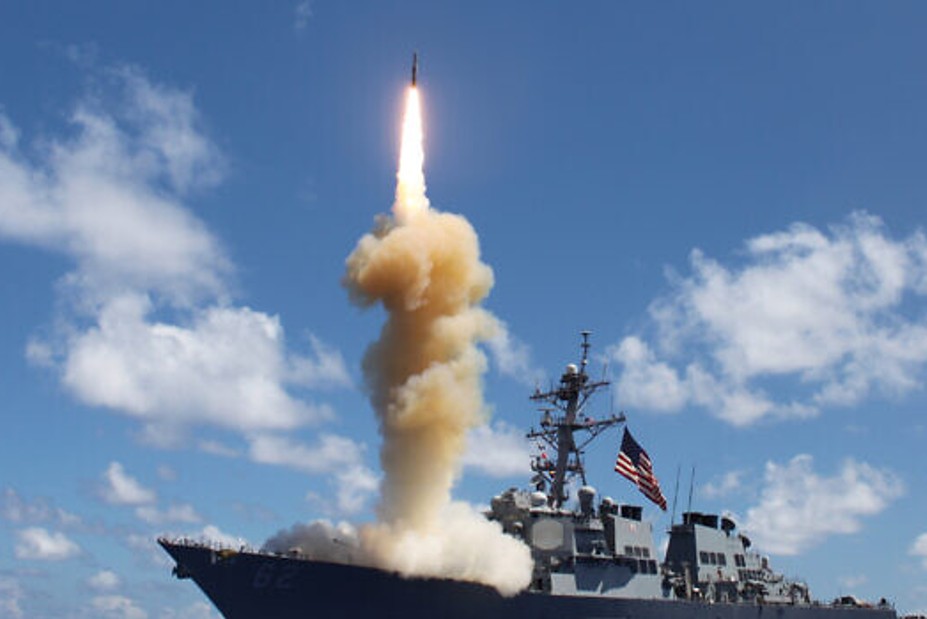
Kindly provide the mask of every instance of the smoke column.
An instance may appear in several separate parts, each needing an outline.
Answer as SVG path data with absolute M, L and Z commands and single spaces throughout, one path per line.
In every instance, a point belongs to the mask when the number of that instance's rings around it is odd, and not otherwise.
M 482 376 L 488 363 L 476 344 L 493 336 L 501 326 L 492 315 L 478 306 L 493 285 L 493 271 L 480 260 L 479 242 L 474 229 L 462 216 L 432 210 L 425 192 L 423 133 L 419 92 L 414 86 L 408 89 L 393 217 L 382 217 L 375 230 L 361 239 L 347 261 L 346 285 L 354 301 L 364 306 L 382 303 L 388 317 L 378 340 L 369 347 L 362 366 L 383 439 L 381 459 L 383 474 L 377 524 L 360 529 L 360 542 L 364 553 L 377 565 L 409 575 L 440 576 L 488 583 L 506 594 L 514 594 L 530 582 L 532 567 L 529 549 L 465 504 L 451 502 L 451 489 L 459 473 L 468 430 L 483 423 L 488 415 L 482 397 Z

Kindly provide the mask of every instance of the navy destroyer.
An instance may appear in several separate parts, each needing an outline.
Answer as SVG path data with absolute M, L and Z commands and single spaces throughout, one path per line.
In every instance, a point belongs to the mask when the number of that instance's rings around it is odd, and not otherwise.
M 814 602 L 806 584 L 777 574 L 728 517 L 689 511 L 670 527 L 665 559 L 659 561 L 651 524 L 642 518 L 643 506 L 600 498 L 587 482 L 583 460 L 584 448 L 601 433 L 625 423 L 624 414 L 595 419 L 585 411 L 592 395 L 609 383 L 591 380 L 587 372 L 590 335 L 584 331 L 580 363 L 567 366 L 557 385 L 547 391 L 536 391 L 530 398 L 542 404 L 540 424 L 526 435 L 545 448 L 530 461 L 533 477 L 527 489 L 510 489 L 493 498 L 485 516 L 530 547 L 534 563 L 531 585 L 516 595 L 504 596 L 488 585 L 437 578 L 409 577 L 340 559 L 314 557 L 299 547 L 281 551 L 224 548 L 193 540 L 160 538 L 159 543 L 175 560 L 174 576 L 195 581 L 226 619 L 273 619 L 367 617 L 421 619 L 587 619 L 611 617 L 629 619 L 739 619 L 773 617 L 780 619 L 895 619 L 896 614 L 890 603 L 867 604 L 849 596 L 829 603 Z M 616 470 L 636 483 L 645 496 L 665 509 L 665 503 L 647 454 L 625 429 Z M 569 488 L 578 486 L 576 502 L 568 502 Z

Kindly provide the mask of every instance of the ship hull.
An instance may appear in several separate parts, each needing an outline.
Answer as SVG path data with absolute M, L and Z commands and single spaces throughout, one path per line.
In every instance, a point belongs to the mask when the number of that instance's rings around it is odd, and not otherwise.
M 200 587 L 226 619 L 333 619 L 371 617 L 381 619 L 606 619 L 895 619 L 895 611 L 885 608 L 859 608 L 816 605 L 804 606 L 774 605 L 719 604 L 674 600 L 628 599 L 578 595 L 555 595 L 528 591 L 512 597 L 501 596 L 495 589 L 479 584 L 441 579 L 405 578 L 383 570 L 247 552 L 219 552 L 204 546 L 159 540 L 161 544 L 177 563 L 176 573 L 182 577 L 189 577 Z

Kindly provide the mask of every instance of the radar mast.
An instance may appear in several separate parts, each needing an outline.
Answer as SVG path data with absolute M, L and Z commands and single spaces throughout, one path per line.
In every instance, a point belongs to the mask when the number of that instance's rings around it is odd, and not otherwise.
M 611 384 L 606 380 L 591 382 L 587 373 L 590 331 L 582 331 L 582 354 L 579 366 L 569 363 L 560 379 L 559 387 L 542 392 L 538 389 L 529 399 L 546 404 L 538 409 L 542 412 L 539 431 L 532 428 L 526 436 L 530 439 L 541 441 L 553 452 L 553 458 L 549 458 L 543 453 L 532 460 L 531 467 L 535 474 L 533 480 L 539 491 L 546 492 L 548 504 L 554 508 L 560 508 L 568 499 L 565 487 L 568 481 L 578 474 L 585 486 L 586 479 L 582 458 L 584 448 L 602 432 L 612 426 L 625 421 L 625 416 L 621 414 L 598 420 L 585 414 L 585 407 L 593 393 Z M 577 444 L 580 433 L 586 433 Z

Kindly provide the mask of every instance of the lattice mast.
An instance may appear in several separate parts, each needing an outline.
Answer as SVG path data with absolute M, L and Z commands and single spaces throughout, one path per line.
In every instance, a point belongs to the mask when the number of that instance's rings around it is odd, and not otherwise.
M 543 453 L 533 459 L 531 467 L 535 473 L 534 482 L 539 490 L 546 492 L 549 505 L 554 508 L 560 508 L 567 500 L 566 485 L 574 476 L 579 475 L 585 486 L 586 480 L 582 457 L 586 446 L 604 430 L 626 420 L 622 413 L 602 420 L 597 420 L 585 414 L 585 408 L 591 396 L 597 391 L 608 386 L 610 382 L 606 380 L 591 382 L 587 373 L 590 331 L 582 331 L 582 356 L 579 366 L 569 363 L 561 377 L 559 387 L 545 392 L 537 390 L 529 399 L 547 404 L 539 409 L 542 414 L 539 431 L 532 428 L 527 435 L 529 439 L 541 441 L 554 453 L 552 458 Z M 587 433 L 584 439 L 577 444 L 577 433 Z

